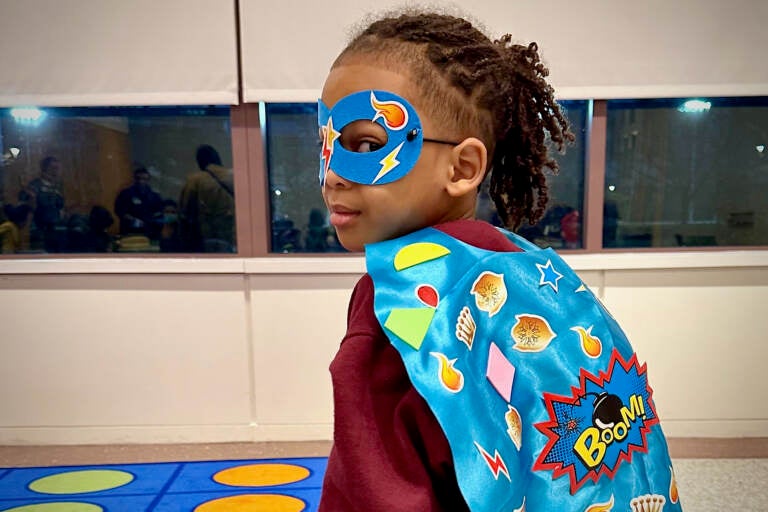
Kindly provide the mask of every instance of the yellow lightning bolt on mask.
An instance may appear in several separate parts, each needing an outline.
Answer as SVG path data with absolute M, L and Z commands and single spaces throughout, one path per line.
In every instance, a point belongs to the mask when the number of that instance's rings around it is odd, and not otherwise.
M 374 184 L 378 181 L 391 171 L 397 167 L 400 163 L 396 158 L 402 147 L 404 143 L 401 143 L 385 157 L 379 162 L 382 166 L 381 169 L 373 181 Z

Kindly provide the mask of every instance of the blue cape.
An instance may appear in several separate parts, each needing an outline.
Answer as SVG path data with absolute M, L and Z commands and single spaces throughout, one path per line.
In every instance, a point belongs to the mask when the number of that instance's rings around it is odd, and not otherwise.
M 503 232 L 525 252 L 498 253 L 473 247 L 430 227 L 398 239 L 366 246 L 367 269 L 375 285 L 374 312 L 390 340 L 401 355 L 413 385 L 426 400 L 442 428 L 451 447 L 459 485 L 472 511 L 642 511 L 670 512 L 681 511 L 671 460 L 656 412 L 645 364 L 639 360 L 618 324 L 566 263 L 550 249 L 542 250 L 510 232 Z

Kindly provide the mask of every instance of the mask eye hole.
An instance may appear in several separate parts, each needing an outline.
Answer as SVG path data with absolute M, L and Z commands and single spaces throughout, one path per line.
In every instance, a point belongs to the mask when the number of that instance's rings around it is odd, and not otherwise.
M 386 130 L 378 123 L 366 120 L 359 120 L 348 124 L 341 131 L 340 142 L 343 148 L 349 151 L 359 153 L 374 152 L 384 147 L 388 141 L 388 136 Z

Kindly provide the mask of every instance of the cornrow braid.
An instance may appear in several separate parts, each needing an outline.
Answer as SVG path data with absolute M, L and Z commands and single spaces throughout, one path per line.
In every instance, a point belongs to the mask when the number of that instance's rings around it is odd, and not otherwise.
M 533 225 L 543 215 L 548 199 L 545 168 L 557 173 L 559 164 L 548 153 L 547 135 L 558 151 L 564 151 L 566 144 L 574 139 L 566 119 L 554 98 L 554 91 L 547 81 L 548 71 L 540 59 L 536 42 L 525 46 L 513 43 L 510 34 L 493 41 L 465 19 L 434 13 L 407 12 L 377 20 L 356 36 L 338 58 L 335 66 L 351 56 L 361 54 L 390 63 L 406 62 L 427 109 L 440 120 L 459 131 L 461 136 L 480 136 L 489 151 L 490 194 L 505 225 L 516 230 L 525 219 Z

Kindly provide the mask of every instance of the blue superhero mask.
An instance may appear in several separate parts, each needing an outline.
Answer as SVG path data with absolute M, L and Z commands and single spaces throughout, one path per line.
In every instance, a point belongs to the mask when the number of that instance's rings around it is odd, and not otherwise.
M 351 94 L 338 101 L 331 110 L 319 99 L 318 104 L 318 119 L 322 141 L 322 148 L 320 158 L 320 185 L 324 184 L 326 174 L 329 169 L 346 180 L 365 185 L 377 185 L 390 183 L 404 177 L 415 165 L 419 157 L 423 143 L 423 138 L 421 122 L 415 110 L 404 98 L 386 91 L 370 90 Z M 387 143 L 382 147 L 370 152 L 359 152 L 351 151 L 343 147 L 340 140 L 342 131 L 349 123 L 364 120 L 378 123 L 387 133 Z

